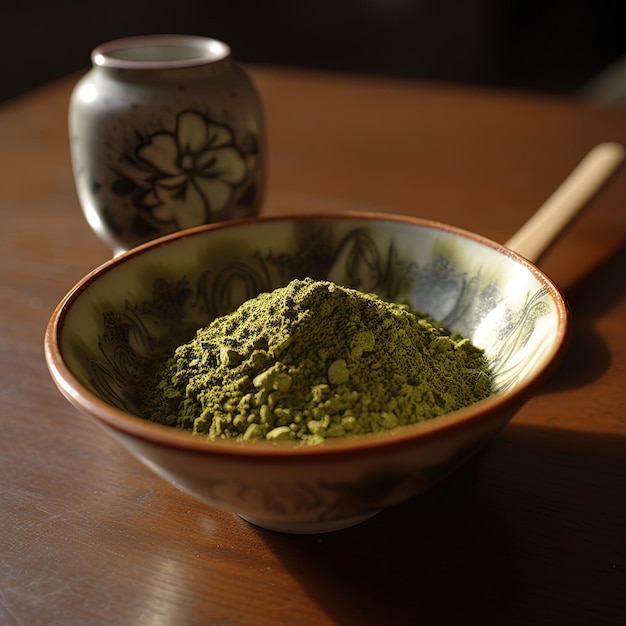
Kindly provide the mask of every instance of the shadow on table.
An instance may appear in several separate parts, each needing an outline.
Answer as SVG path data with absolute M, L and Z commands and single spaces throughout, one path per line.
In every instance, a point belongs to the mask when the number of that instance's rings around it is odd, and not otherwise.
M 623 592 L 626 563 L 626 500 L 626 438 L 511 425 L 464 470 L 422 496 L 377 515 L 367 522 L 347 530 L 321 535 L 290 536 L 259 530 L 260 536 L 300 583 L 305 591 L 339 625 L 407 624 L 411 623 L 604 624 L 626 623 L 626 603 Z
M 599 378 L 609 368 L 612 358 L 611 346 L 606 344 L 595 328 L 598 318 L 613 308 L 623 299 L 626 288 L 624 277 L 624 267 L 626 267 L 626 244 L 622 243 L 620 247 L 599 265 L 593 268 L 577 283 L 568 289 L 564 294 L 570 305 L 572 313 L 572 336 L 570 345 L 564 361 L 546 386 L 541 390 L 553 392 L 582 387 Z

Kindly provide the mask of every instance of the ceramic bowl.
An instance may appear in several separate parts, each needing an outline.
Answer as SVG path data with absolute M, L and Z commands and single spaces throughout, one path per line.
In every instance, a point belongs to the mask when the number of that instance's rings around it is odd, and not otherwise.
M 138 459 L 176 487 L 214 507 L 235 513 L 258 526 L 285 532 L 325 532 L 353 525 L 432 486 L 460 466 L 496 434 L 555 368 L 566 347 L 570 327 L 568 307 L 555 285 L 535 266 L 504 247 L 475 234 L 431 221 L 371 213 L 353 213 L 252 219 L 202 226 L 169 235 L 131 250 L 102 265 L 79 282 L 58 305 L 51 318 L 45 336 L 45 356 L 53 380 L 72 405 L 103 428 Z M 328 440 L 316 447 L 264 442 L 207 441 L 180 430 L 137 417 L 134 383 L 155 346 L 183 343 L 194 331 L 247 299 L 307 276 L 378 294 L 387 299 L 403 301 L 461 333 L 486 352 L 494 375 L 496 393 L 487 399 L 443 417 L 381 433 Z

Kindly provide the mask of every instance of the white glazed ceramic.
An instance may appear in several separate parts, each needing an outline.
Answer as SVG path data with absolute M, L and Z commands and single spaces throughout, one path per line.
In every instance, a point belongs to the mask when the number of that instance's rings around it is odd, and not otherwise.
M 69 109 L 70 148 L 77 191 L 85 215 L 93 230 L 117 253 L 159 236 L 201 224 L 256 215 L 261 205 L 265 182 L 264 127 L 262 107 L 259 96 L 248 76 L 232 61 L 230 47 L 218 40 L 188 35 L 154 35 L 121 39 L 101 45 L 91 53 L 92 67 L 73 89 Z
M 534 265 L 499 244 L 453 227 L 418 219 L 370 213 L 268 218 L 203 226 L 162 238 L 121 255 L 88 275 L 63 299 L 51 318 L 45 337 L 45 355 L 53 379 L 68 400 L 107 431 L 135 456 L 172 484 L 212 506 L 231 511 L 262 527 L 288 532 L 320 532 L 347 527 L 426 489 L 460 466 L 501 429 L 553 369 L 564 352 L 569 334 L 569 310 L 557 288 Z M 207 441 L 171 427 L 152 423 L 135 415 L 135 383 L 142 375 L 145 359 L 160 346 L 185 342 L 195 330 L 249 298 L 306 276 L 329 280 L 394 300 L 404 300 L 468 337 L 488 354 L 498 392 L 491 398 L 441 418 L 383 433 L 330 440 L 315 448 L 264 442 Z

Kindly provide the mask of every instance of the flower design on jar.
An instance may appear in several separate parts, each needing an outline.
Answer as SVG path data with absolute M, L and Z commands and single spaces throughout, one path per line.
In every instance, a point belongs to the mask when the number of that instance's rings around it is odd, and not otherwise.
M 135 207 L 149 212 L 153 219 L 160 223 L 174 223 L 178 229 L 186 228 L 207 222 L 211 216 L 227 208 L 236 189 L 248 179 L 251 164 L 250 157 L 235 142 L 233 132 L 229 126 L 214 122 L 195 111 L 184 111 L 178 115 L 174 132 L 158 131 L 149 136 L 128 158 L 126 165 L 119 173 L 120 177 L 113 190 L 120 195 L 132 194 Z

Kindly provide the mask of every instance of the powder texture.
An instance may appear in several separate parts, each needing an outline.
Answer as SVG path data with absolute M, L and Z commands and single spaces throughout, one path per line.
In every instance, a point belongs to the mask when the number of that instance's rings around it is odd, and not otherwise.
M 156 382 L 145 402 L 142 414 L 150 420 L 190 430 L 209 439 L 232 438 L 239 440 L 295 440 L 304 444 L 318 444 L 327 438 L 387 430 L 440 416 L 487 397 L 493 389 L 486 357 L 467 340 L 410 311 L 406 305 L 387 302 L 380 298 L 328 282 L 305 279 L 247 301 L 234 312 L 214 320 L 208 327 L 200 329 L 193 340 L 181 346 L 157 371 Z

